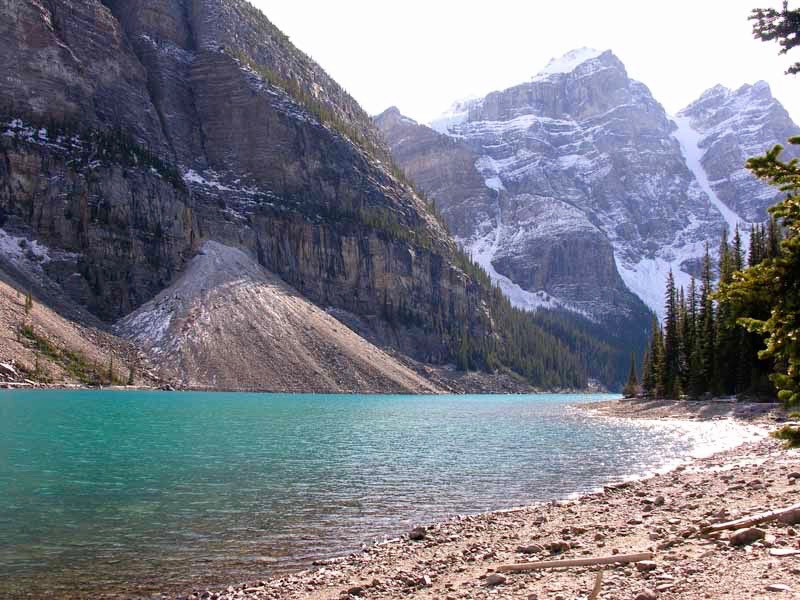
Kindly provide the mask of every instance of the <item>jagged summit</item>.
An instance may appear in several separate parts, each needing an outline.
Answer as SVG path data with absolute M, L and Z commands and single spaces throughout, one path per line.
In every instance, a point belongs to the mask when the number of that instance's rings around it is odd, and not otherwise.
M 558 75 L 571 73 L 581 65 L 589 61 L 597 58 L 606 53 L 611 53 L 611 50 L 602 51 L 587 47 L 583 47 L 571 51 L 558 58 L 554 58 L 549 61 L 545 68 L 540 71 L 532 80 L 539 81 L 547 79 L 554 75 Z
M 706 240 L 717 240 L 724 230 L 766 219 L 766 208 L 777 200 L 773 189 L 754 179 L 744 166 L 747 159 L 800 132 L 764 81 L 745 85 L 733 90 L 717 84 L 673 118 L 644 85 L 628 77 L 625 67 L 612 52 L 583 48 L 554 60 L 533 80 L 459 104 L 431 126 L 448 137 L 450 146 L 420 128 L 388 131 L 380 124 L 400 163 L 438 205 L 453 232 L 503 288 L 517 290 L 512 296 L 520 307 L 530 307 L 532 294 L 547 293 L 549 300 L 600 319 L 638 312 L 626 299 L 631 291 L 655 311 L 662 310 L 664 280 L 671 269 L 680 285 L 688 285 L 691 275 L 697 275 Z M 431 169 L 433 148 L 438 148 L 437 171 Z

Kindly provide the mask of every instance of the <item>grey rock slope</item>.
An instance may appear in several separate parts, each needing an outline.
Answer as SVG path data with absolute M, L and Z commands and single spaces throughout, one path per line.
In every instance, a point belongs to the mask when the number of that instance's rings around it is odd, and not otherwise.
M 781 195 L 775 188 L 755 179 L 744 166 L 747 159 L 760 154 L 779 142 L 787 148 L 785 156 L 796 157 L 799 151 L 785 143 L 790 137 L 800 135 L 800 127 L 794 124 L 784 107 L 773 97 L 767 82 L 760 81 L 752 85 L 745 85 L 734 91 L 718 85 L 708 90 L 700 98 L 678 113 L 676 122 L 693 130 L 697 136 L 697 143 L 701 153 L 700 161 L 713 191 L 721 202 L 746 221 L 759 222 L 765 219 L 767 209 L 778 201 Z
M 460 341 L 479 340 L 475 352 L 513 340 L 510 326 L 501 331 L 494 291 L 456 250 L 456 245 L 419 196 L 400 177 L 372 120 L 338 84 L 287 39 L 262 13 L 243 0 L 68 0 L 34 1 L 0 0 L 0 60 L 13 76 L 0 78 L 0 228 L 9 239 L 35 241 L 50 258 L 28 274 L 40 287 L 67 299 L 66 305 L 85 307 L 94 318 L 109 324 L 129 314 L 175 282 L 204 242 L 213 241 L 246 253 L 314 304 L 348 313 L 367 327 L 366 335 L 420 361 L 442 364 L 452 360 Z M 587 377 L 576 357 L 545 332 L 536 330 L 542 351 L 564 357 L 559 366 L 549 359 L 541 381 L 584 386 Z
M 763 151 L 791 131 L 785 112 L 762 85 L 723 94 L 725 103 L 707 97 L 702 111 L 695 104 L 673 121 L 644 85 L 631 79 L 614 53 L 580 49 L 553 61 L 528 83 L 458 104 L 429 127 L 415 123 L 392 108 L 376 119 L 401 167 L 434 199 L 456 237 L 520 307 L 565 307 L 599 321 L 647 318 L 643 303 L 660 312 L 666 273 L 672 268 L 680 285 L 686 285 L 697 270 L 707 240 L 714 249 L 723 229 L 765 215 L 766 202 L 749 199 L 749 192 L 761 185 L 742 171 L 742 156 Z M 712 142 L 734 121 L 745 131 L 725 138 L 728 148 Z M 692 114 L 694 126 L 708 133 L 704 136 L 687 125 Z M 763 125 L 753 134 L 751 119 Z
M 360 337 L 333 317 L 301 296 L 278 277 L 270 273 L 245 252 L 207 240 L 175 283 L 117 323 L 117 331 L 145 348 L 158 361 L 162 375 L 187 387 L 238 390 L 258 390 L 304 392 L 403 392 L 429 393 L 440 391 L 427 381 Z

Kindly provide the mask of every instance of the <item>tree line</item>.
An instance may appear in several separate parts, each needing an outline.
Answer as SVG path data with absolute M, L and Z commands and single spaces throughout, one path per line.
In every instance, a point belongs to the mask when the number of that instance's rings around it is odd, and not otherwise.
M 786 198 L 770 209 L 770 221 L 751 227 L 747 250 L 737 227 L 731 243 L 724 231 L 718 254 L 718 263 L 714 265 L 707 246 L 699 282 L 692 278 L 688 288 L 677 288 L 671 271 L 667 279 L 663 324 L 654 317 L 649 345 L 642 359 L 641 386 L 633 363 L 625 389 L 626 396 L 640 391 L 647 396 L 670 398 L 744 394 L 761 398 L 777 396 L 788 404 L 800 404 L 800 234 L 800 164 L 796 158 L 784 163 L 779 156 L 783 149 L 779 144 L 765 155 L 748 160 L 748 168 L 758 177 L 774 185 L 787 194 Z M 789 141 L 800 146 L 800 136 Z M 715 286 L 713 274 L 717 271 L 719 284 Z

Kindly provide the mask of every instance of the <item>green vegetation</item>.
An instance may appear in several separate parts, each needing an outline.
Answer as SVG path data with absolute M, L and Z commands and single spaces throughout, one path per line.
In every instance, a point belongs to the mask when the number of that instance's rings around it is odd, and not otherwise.
M 386 149 L 362 133 L 361 129 L 352 122 L 342 118 L 337 110 L 328 103 L 321 100 L 305 88 L 303 83 L 292 77 L 284 77 L 273 69 L 256 61 L 245 51 L 232 48 L 225 48 L 225 52 L 255 73 L 265 82 L 284 91 L 322 124 L 330 127 L 351 141 L 370 155 L 379 159 L 387 165 L 398 178 L 404 178 L 402 171 L 395 165 Z
M 771 216 L 777 220 L 781 227 L 769 227 L 766 242 L 757 255 L 762 259 L 743 271 L 734 274 L 730 281 L 724 281 L 719 296 L 722 302 L 733 305 L 734 310 L 731 316 L 741 328 L 763 342 L 758 347 L 758 357 L 772 364 L 771 381 L 778 390 L 778 397 L 788 405 L 800 404 L 800 283 L 800 162 L 797 158 L 785 163 L 780 158 L 782 148 L 779 144 L 764 156 L 750 159 L 748 166 L 755 175 L 777 186 L 788 194 L 786 198 L 770 209 Z M 770 239 L 769 232 L 773 229 L 785 232 L 778 239 Z M 789 140 L 793 144 L 800 145 L 800 137 Z
M 771 432 L 771 436 L 781 440 L 784 440 L 786 448 L 796 448 L 800 447 L 800 428 L 790 425 L 786 425 L 775 431 Z
M 694 280 L 686 296 L 684 290 L 676 291 L 671 275 L 667 283 L 665 320 L 663 328 L 654 321 L 650 347 L 644 362 L 643 385 L 645 393 L 665 397 L 742 394 L 777 396 L 788 405 L 800 404 L 800 347 L 797 340 L 800 329 L 800 164 L 797 159 L 786 162 L 780 160 L 782 146 L 777 146 L 765 155 L 748 160 L 748 167 L 757 176 L 777 186 L 789 196 L 770 209 L 771 219 L 767 223 L 753 227 L 746 260 L 738 229 L 731 244 L 723 235 L 719 253 L 719 290 L 714 290 L 711 278 L 712 265 L 707 249 L 699 295 Z M 793 138 L 789 143 L 800 144 L 800 138 Z
M 763 337 L 748 331 L 742 326 L 742 319 L 752 304 L 730 293 L 731 285 L 763 260 L 769 260 L 778 244 L 768 236 L 761 238 L 754 236 L 749 255 L 750 268 L 745 268 L 746 263 L 738 230 L 731 245 L 723 234 L 719 254 L 720 292 L 715 291 L 712 279 L 712 261 L 707 247 L 699 289 L 693 278 L 688 290 L 676 289 L 672 273 L 668 276 L 665 301 L 665 315 L 663 327 L 653 318 L 650 344 L 643 360 L 643 390 L 647 395 L 672 398 L 684 396 L 698 398 L 708 394 L 717 395 L 748 394 L 774 396 L 775 392 L 769 381 L 770 366 L 758 357 L 758 349 L 763 343 Z M 778 236 L 779 228 L 772 226 L 768 229 Z
M 630 368 L 628 378 L 623 389 L 623 393 L 624 397 L 629 398 L 635 397 L 638 393 L 639 389 L 639 384 L 637 375 L 635 355 L 632 353 Z
M 790 50 L 800 45 L 800 9 L 789 10 L 788 1 L 784 0 L 781 11 L 770 8 L 758 8 L 753 10 L 750 20 L 754 21 L 753 30 L 754 36 L 762 41 L 776 41 L 781 47 L 780 54 L 785 54 Z M 796 62 L 788 69 L 787 74 L 795 74 L 800 73 L 800 62 Z
M 43 336 L 36 333 L 32 324 L 26 323 L 20 328 L 20 333 L 23 338 L 29 341 L 36 355 L 36 363 L 34 377 L 46 383 L 39 361 L 40 355 L 62 366 L 66 372 L 79 381 L 87 385 L 121 384 L 120 380 L 114 375 L 113 371 L 103 372 L 101 368 L 89 362 L 81 353 L 58 347 Z
M 17 114 L 10 108 L 0 110 L 0 126 L 9 126 L 14 119 L 20 119 L 26 126 L 38 131 L 46 130 L 47 138 L 35 142 L 24 137 L 9 136 L 10 144 L 46 142 L 56 149 L 60 148 L 70 152 L 72 167 L 79 171 L 90 171 L 95 164 L 115 164 L 129 168 L 152 169 L 177 189 L 185 190 L 186 186 L 177 168 L 173 165 L 163 160 L 153 152 L 135 141 L 129 133 L 120 127 L 102 130 L 83 127 L 76 119 L 66 119 L 60 120 L 44 119 L 28 114 Z

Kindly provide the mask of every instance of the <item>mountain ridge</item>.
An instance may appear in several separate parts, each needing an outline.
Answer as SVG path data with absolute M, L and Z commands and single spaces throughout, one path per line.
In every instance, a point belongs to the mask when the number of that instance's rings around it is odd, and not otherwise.
M 131 314 L 176 282 L 207 241 L 246 253 L 312 303 L 356 316 L 369 330 L 369 339 L 418 361 L 441 365 L 457 360 L 471 368 L 522 371 L 536 386 L 573 388 L 586 386 L 586 366 L 562 342 L 503 304 L 483 274 L 460 251 L 425 201 L 394 166 L 379 132 L 354 100 L 257 10 L 243 0 L 106 0 L 54 1 L 44 5 L 1 0 L 0 55 L 15 69 L 18 81 L 0 83 L 4 135 L 0 137 L 0 227 L 10 235 L 40 244 L 62 257 L 36 272 L 42 286 L 57 290 L 107 325 Z
M 680 113 L 693 123 L 669 115 L 644 85 L 629 78 L 624 66 L 612 52 L 582 49 L 550 62 L 559 66 L 527 82 L 454 105 L 443 117 L 417 129 L 381 114 L 376 119 L 400 163 L 434 200 L 464 248 L 478 254 L 501 287 L 504 277 L 531 294 L 546 293 L 565 308 L 582 312 L 581 303 L 593 301 L 592 290 L 565 289 L 562 274 L 549 277 L 538 262 L 549 250 L 541 246 L 548 233 L 536 233 L 537 222 L 550 223 L 574 242 L 595 230 L 598 241 L 594 252 L 574 250 L 582 259 L 591 262 L 612 247 L 614 270 L 624 282 L 624 288 L 657 312 L 662 310 L 661 290 L 668 271 L 674 269 L 679 284 L 688 285 L 690 276 L 696 274 L 708 239 L 714 252 L 722 229 L 740 222 L 745 230 L 755 212 L 763 217 L 776 195 L 743 169 L 747 153 L 766 150 L 798 129 L 762 82 L 733 91 L 715 85 L 699 99 L 713 114 L 705 124 L 689 107 Z M 435 146 L 429 131 L 443 132 L 472 157 L 473 170 L 485 181 L 449 195 L 421 163 L 432 160 L 426 151 Z M 723 144 L 711 139 L 713 120 L 749 119 L 747 113 L 731 107 L 745 95 L 758 96 L 772 126 L 757 130 L 751 126 L 750 141 L 725 139 Z M 732 196 L 745 198 L 755 190 L 766 199 L 742 218 L 730 208 Z M 604 306 L 589 306 L 589 314 L 621 313 L 613 301 Z M 611 269 L 601 285 L 620 288 Z M 500 220 L 501 205 L 509 215 L 529 215 L 516 220 Z M 737 148 L 741 165 L 729 158 Z M 423 150 L 410 151 L 424 139 Z M 693 124 L 708 131 L 695 133 Z M 567 259 L 574 269 L 581 263 Z M 727 102 L 711 101 L 721 95 Z M 468 212 L 482 216 L 470 220 Z

